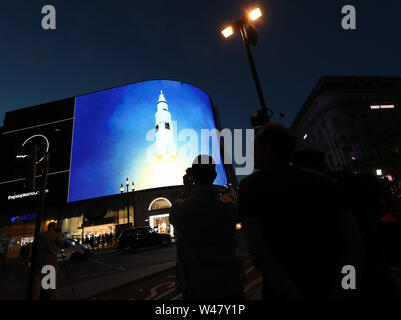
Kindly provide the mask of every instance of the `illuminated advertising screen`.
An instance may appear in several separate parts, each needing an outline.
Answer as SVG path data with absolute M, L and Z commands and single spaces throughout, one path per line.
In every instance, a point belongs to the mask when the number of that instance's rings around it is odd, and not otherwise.
M 131 84 L 76 97 L 75 107 L 68 201 L 75 201 L 120 193 L 121 183 L 125 188 L 125 180 L 133 181 L 137 190 L 179 185 L 183 185 L 183 177 L 197 155 L 208 154 L 215 160 L 217 176 L 213 184 L 222 185 L 227 183 L 226 174 L 221 159 L 220 150 L 216 148 L 217 142 L 216 128 L 212 105 L 209 96 L 197 87 L 182 82 L 165 80 L 154 80 Z

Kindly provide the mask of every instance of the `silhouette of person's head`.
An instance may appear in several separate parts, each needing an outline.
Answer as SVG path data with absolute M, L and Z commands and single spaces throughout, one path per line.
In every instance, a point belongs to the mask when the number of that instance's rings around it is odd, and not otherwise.
M 295 150 L 292 156 L 292 160 L 291 161 L 294 166 L 311 169 L 319 171 L 326 171 L 329 169 L 325 161 L 325 157 L 323 153 L 315 149 L 308 147 L 303 147 Z
M 57 231 L 55 230 L 58 228 L 56 223 L 54 222 L 52 222 L 48 224 L 47 230 Z
M 217 175 L 215 166 L 215 162 L 211 156 L 205 155 L 198 155 L 194 160 L 192 166 L 192 174 L 195 185 L 212 185 Z
M 289 129 L 278 123 L 269 123 L 257 129 L 254 144 L 254 165 L 256 169 L 262 169 L 274 164 L 282 164 L 289 163 L 292 152 L 296 145 L 296 138 Z

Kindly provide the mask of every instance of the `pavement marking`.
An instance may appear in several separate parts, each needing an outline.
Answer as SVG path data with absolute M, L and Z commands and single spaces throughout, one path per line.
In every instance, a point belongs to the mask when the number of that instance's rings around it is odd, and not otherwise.
M 156 297 L 155 298 L 154 300 L 158 300 L 172 292 L 176 290 L 175 285 L 175 283 L 173 288 L 168 290 L 169 291 L 164 292 L 163 294 Z
M 253 270 L 254 269 L 256 268 L 253 266 L 252 266 L 244 272 L 246 273 L 244 274 L 247 274 Z
M 160 299 L 160 297 L 164 296 L 174 290 L 176 289 L 174 288 L 158 296 L 158 294 L 157 289 L 158 289 L 166 285 L 168 285 L 167 288 L 170 288 L 175 287 L 175 283 L 173 282 L 166 282 L 161 284 L 160 284 L 151 288 L 150 292 L 151 292 L 150 296 L 147 297 L 143 300 L 150 300 L 154 299 L 155 300 Z
M 158 296 L 155 293 L 150 295 L 147 299 L 146 297 L 145 300 L 151 300 L 149 299 L 158 300 L 175 290 L 175 288 L 171 288 L 162 294 Z M 247 284 L 244 289 L 245 292 L 249 291 L 252 288 L 262 282 L 262 278 L 258 276 L 258 278 Z M 181 293 L 177 295 L 169 299 L 172 300 L 182 300 L 182 295 Z M 245 273 L 246 274 L 250 273 L 251 271 L 255 269 L 255 268 L 256 267 L 252 266 L 246 270 Z M 155 292 L 157 291 L 155 290 L 164 285 L 168 283 L 164 283 L 161 285 L 159 285 L 151 289 L 151 293 L 154 288 Z M 171 275 L 167 278 L 172 278 L 176 276 Z M 172 285 L 168 286 L 171 287 L 171 286 Z
M 254 280 L 245 286 L 244 291 L 245 293 L 249 291 L 252 288 L 262 282 L 262 277 L 258 277 L 258 278 Z M 180 300 L 182 299 L 182 295 L 181 293 L 177 295 L 176 296 L 171 298 L 170 300 Z M 247 270 L 247 271 L 251 271 L 249 270 L 253 268 L 252 267 Z M 171 292 L 171 290 L 167 291 L 170 292 Z M 158 298 L 160 298 L 159 296 Z
M 246 292 L 248 291 L 255 286 L 262 282 L 262 277 L 259 277 L 257 278 L 245 286 L 244 291 Z

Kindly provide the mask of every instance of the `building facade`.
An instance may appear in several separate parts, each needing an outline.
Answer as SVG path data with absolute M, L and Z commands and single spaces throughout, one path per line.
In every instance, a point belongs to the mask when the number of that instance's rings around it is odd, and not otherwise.
M 291 128 L 298 136 L 302 145 L 312 147 L 324 153 L 329 167 L 334 170 L 350 170 L 354 172 L 368 172 L 379 175 L 391 175 L 400 178 L 401 174 L 401 78 L 371 77 L 323 77 L 317 83 L 292 123 Z
M 134 191 L 129 187 L 120 193 L 120 184 L 116 182 L 115 191 L 112 195 L 92 197 L 76 201 L 68 201 L 72 151 L 74 141 L 74 120 L 76 116 L 76 99 L 75 97 L 9 112 L 4 119 L 4 126 L 0 128 L 0 144 L 3 155 L 0 159 L 0 233 L 7 234 L 10 238 L 8 252 L 8 257 L 19 257 L 22 245 L 33 241 L 34 230 L 39 206 L 39 197 L 37 192 L 42 184 L 42 174 L 45 161 L 44 156 L 50 149 L 50 156 L 46 189 L 46 207 L 42 213 L 41 230 L 45 229 L 48 223 L 55 221 L 61 229 L 63 237 L 79 240 L 104 234 L 118 235 L 122 230 L 130 226 L 150 226 L 157 232 L 174 234 L 174 228 L 169 222 L 169 212 L 173 202 L 180 197 L 184 190 L 181 175 L 166 187 L 157 186 Z M 172 142 L 171 130 L 173 126 L 167 103 L 162 91 L 158 91 L 159 99 L 155 101 L 155 112 L 153 116 L 158 161 L 175 161 L 176 149 Z M 224 166 L 228 183 L 236 187 L 236 180 L 232 166 Z M 94 175 L 90 184 L 95 188 L 103 181 Z M 36 166 L 32 166 L 33 162 L 26 161 L 28 152 L 30 158 L 34 153 Z M 218 129 L 219 124 L 216 113 L 214 115 Z M 204 223 L 200 216 L 199 223 Z M 28 145 L 37 147 L 29 149 Z M 37 177 L 31 181 L 32 176 Z

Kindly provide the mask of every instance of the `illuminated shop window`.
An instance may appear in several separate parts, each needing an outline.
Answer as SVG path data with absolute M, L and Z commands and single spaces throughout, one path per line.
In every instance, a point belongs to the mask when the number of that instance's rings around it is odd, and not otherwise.
M 162 233 L 167 233 L 171 235 L 173 238 L 174 234 L 174 229 L 173 225 L 170 224 L 169 219 L 169 214 L 166 214 L 162 215 L 158 215 L 150 216 L 149 219 L 149 225 L 155 232 Z

